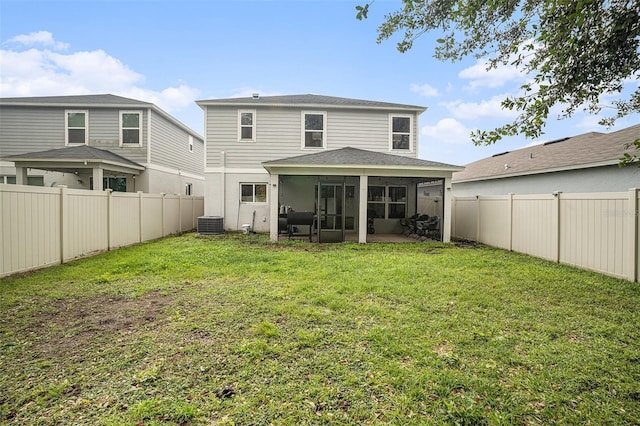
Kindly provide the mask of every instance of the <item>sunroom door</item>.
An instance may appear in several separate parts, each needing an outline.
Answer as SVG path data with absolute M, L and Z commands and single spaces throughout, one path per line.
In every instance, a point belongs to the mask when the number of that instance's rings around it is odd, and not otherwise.
M 344 218 L 345 192 L 345 183 L 320 183 L 318 193 L 317 206 L 318 204 L 318 238 L 319 242 L 340 242 L 344 241 L 344 228 L 345 222 Z

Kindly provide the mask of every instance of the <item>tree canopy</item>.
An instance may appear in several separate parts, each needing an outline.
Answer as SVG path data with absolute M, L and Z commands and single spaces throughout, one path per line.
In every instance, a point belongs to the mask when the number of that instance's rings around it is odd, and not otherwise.
M 471 136 L 475 144 L 492 144 L 504 137 L 522 134 L 529 138 L 540 137 L 553 105 L 561 108 L 560 118 L 570 117 L 580 109 L 599 116 L 601 124 L 610 126 L 619 118 L 640 111 L 640 87 L 627 96 L 623 92 L 624 84 L 640 80 L 640 1 L 636 0 L 402 0 L 402 8 L 387 14 L 384 21 L 378 28 L 378 44 L 403 31 L 403 37 L 396 47 L 401 52 L 407 52 L 422 34 L 433 31 L 442 34 L 434 53 L 436 59 L 446 61 L 458 61 L 467 56 L 487 59 L 488 69 L 504 65 L 513 65 L 531 77 L 518 95 L 504 99 L 501 106 L 520 112 L 514 121 L 489 131 L 477 130 Z M 371 3 L 356 7 L 358 20 L 367 18 Z

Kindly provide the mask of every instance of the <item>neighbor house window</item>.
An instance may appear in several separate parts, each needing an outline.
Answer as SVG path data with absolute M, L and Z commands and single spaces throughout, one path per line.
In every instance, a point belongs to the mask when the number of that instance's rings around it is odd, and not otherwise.
M 303 112 L 303 139 L 302 144 L 303 148 L 324 148 L 326 140 L 326 112 Z
M 368 187 L 367 208 L 368 218 L 379 218 L 384 219 L 405 218 L 407 210 L 407 186 L 394 186 L 390 185 L 386 186 L 377 186 L 373 185 Z
M 65 125 L 66 131 L 66 145 L 74 145 L 87 144 L 88 140 L 88 111 L 67 110 L 66 113 Z
M 412 147 L 412 117 L 408 115 L 391 115 L 390 118 L 390 149 L 394 150 L 411 151 Z
M 120 138 L 121 145 L 141 145 L 141 138 L 142 134 L 141 130 L 142 122 L 142 113 L 138 111 L 120 111 Z
M 192 184 L 190 183 L 186 183 L 185 188 L 185 195 L 190 196 L 192 195 Z
M 241 202 L 246 203 L 267 203 L 267 184 L 261 183 L 242 183 L 241 186 Z
M 189 152 L 193 152 L 194 146 L 194 140 L 192 135 L 189 135 L 188 140 L 188 146 Z
M 256 114 L 254 110 L 238 110 L 238 141 L 255 141 L 255 120 Z

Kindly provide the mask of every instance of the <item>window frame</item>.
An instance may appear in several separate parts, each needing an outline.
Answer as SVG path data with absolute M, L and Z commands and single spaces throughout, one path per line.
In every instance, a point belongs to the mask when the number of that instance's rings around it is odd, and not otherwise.
M 88 145 L 89 135 L 89 110 L 65 110 L 64 120 L 65 122 L 65 146 L 75 146 Z M 85 120 L 84 127 L 73 127 L 69 126 L 69 114 L 77 114 L 79 113 L 84 114 Z M 76 130 L 79 129 L 84 129 L 84 143 L 79 143 L 69 142 L 69 130 Z
M 237 119 L 238 124 L 237 133 L 237 138 L 238 142 L 256 142 L 256 110 L 252 109 L 239 109 Z M 252 123 L 250 126 L 242 124 L 242 115 L 247 113 L 252 113 Z M 251 138 L 242 138 L 242 128 L 251 128 Z
M 327 111 L 301 111 L 301 150 L 325 150 L 327 146 Z M 322 144 L 320 147 L 306 146 L 306 134 L 308 131 L 306 128 L 306 115 L 320 115 L 323 117 L 322 136 Z M 309 132 L 318 132 L 318 130 L 309 130 Z
M 389 151 L 394 152 L 407 152 L 411 153 L 414 151 L 413 147 L 414 143 L 414 116 L 411 114 L 395 114 L 391 113 L 393 114 L 389 114 Z M 393 132 L 393 118 L 409 118 L 409 132 Z M 397 134 L 409 136 L 409 148 L 394 148 L 393 136 Z
M 378 205 L 384 205 L 384 217 L 375 217 L 378 219 L 402 219 L 398 217 L 390 217 L 390 206 L 395 205 L 404 205 L 405 216 L 401 218 L 407 218 L 408 200 L 408 185 L 396 184 L 381 184 L 377 185 L 373 184 L 368 186 L 367 191 L 367 211 L 369 211 L 369 204 Z M 404 201 L 391 201 L 390 188 L 404 188 Z M 375 187 L 384 189 L 382 196 L 382 200 L 373 200 L 369 199 L 369 189 Z
M 263 205 L 268 204 L 268 198 L 269 200 L 268 191 L 268 184 L 264 182 L 241 182 L 240 185 L 239 200 L 241 204 L 258 204 Z M 252 201 L 243 201 L 243 186 L 252 186 Z M 256 186 L 265 186 L 265 201 L 256 201 Z
M 188 138 L 188 151 L 191 153 L 195 152 L 194 151 L 194 139 L 193 135 L 189 135 Z
M 138 147 L 142 146 L 143 136 L 143 111 L 139 110 L 120 110 L 119 113 L 119 146 L 124 147 Z M 137 143 L 124 142 L 123 131 L 126 129 L 136 129 L 136 128 L 128 127 L 127 128 L 123 127 L 123 116 L 126 114 L 138 114 L 139 118 L 139 124 L 137 128 L 138 131 L 139 139 Z

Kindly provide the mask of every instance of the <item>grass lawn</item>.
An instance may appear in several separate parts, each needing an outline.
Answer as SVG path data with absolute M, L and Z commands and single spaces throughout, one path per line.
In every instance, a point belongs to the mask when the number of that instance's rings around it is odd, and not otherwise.
M 270 243 L 265 236 L 228 235 L 209 238 L 188 234 L 111 252 L 31 273 L 0 279 L 0 424 L 168 425 L 435 424 L 481 425 L 542 424 L 638 424 L 640 420 L 640 285 L 487 247 L 440 244 L 347 244 L 321 245 L 298 242 Z

